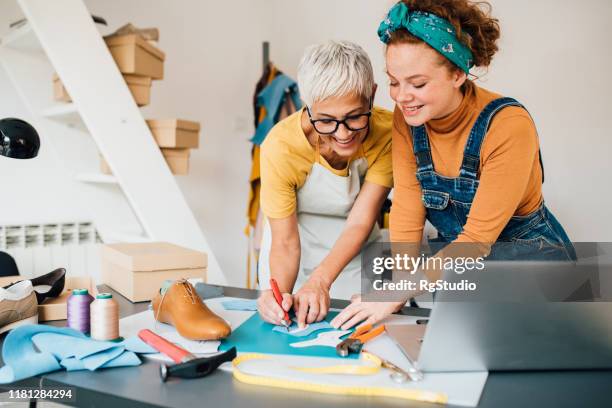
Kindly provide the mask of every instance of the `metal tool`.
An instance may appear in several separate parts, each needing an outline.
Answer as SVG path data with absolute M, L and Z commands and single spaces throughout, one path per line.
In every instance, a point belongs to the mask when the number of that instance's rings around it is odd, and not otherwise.
M 335 330 L 333 331 L 328 331 L 321 333 L 315 338 L 313 339 L 295 343 L 291 343 L 290 346 L 298 348 L 314 346 L 321 346 L 336 347 L 342 340 L 340 338 L 351 332 L 348 330 Z
M 351 353 L 359 353 L 366 342 L 376 337 L 385 331 L 385 326 L 382 325 L 375 328 L 370 324 L 359 328 L 348 338 L 339 343 L 336 347 L 337 354 L 342 357 L 347 357 Z
M 384 359 L 368 350 L 366 351 L 364 348 L 363 353 L 368 354 L 373 356 L 380 360 L 382 367 L 391 370 L 390 378 L 395 382 L 401 384 L 406 382 L 409 380 L 415 382 L 423 380 L 423 373 L 418 369 L 417 369 L 412 361 L 409 361 L 411 366 L 407 371 L 401 368 L 389 361 Z
M 423 373 L 417 368 L 415 366 L 413 362 L 410 362 L 411 366 L 408 370 L 404 370 L 392 363 L 387 360 L 381 359 L 382 363 L 382 367 L 386 368 L 391 370 L 392 372 L 390 376 L 392 380 L 398 383 L 404 383 L 409 380 L 414 381 L 412 382 L 422 381 L 424 377 Z
M 186 350 L 170 342 L 147 329 L 139 331 L 138 336 L 146 343 L 158 351 L 169 357 L 178 364 L 168 366 L 165 364 L 160 365 L 160 377 L 164 383 L 169 377 L 190 378 L 198 378 L 206 376 L 211 373 L 223 363 L 231 361 L 237 356 L 235 346 L 221 354 L 209 357 L 198 358 Z

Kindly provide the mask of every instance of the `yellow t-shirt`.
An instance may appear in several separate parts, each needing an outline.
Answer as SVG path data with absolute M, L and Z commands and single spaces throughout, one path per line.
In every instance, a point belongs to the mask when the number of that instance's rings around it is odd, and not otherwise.
M 270 218 L 286 218 L 295 212 L 297 207 L 297 190 L 303 186 L 317 158 L 316 151 L 309 143 L 301 127 L 301 117 L 303 108 L 274 126 L 266 137 L 261 149 L 261 206 L 264 214 Z M 370 130 L 362 145 L 362 149 L 351 160 L 364 156 L 369 165 L 364 180 L 390 188 L 393 186 L 391 153 L 391 131 L 393 119 L 393 112 L 374 106 L 370 120 Z M 339 170 L 333 169 L 322 156 L 319 163 L 336 174 L 342 176 L 348 176 L 348 164 L 345 169 Z

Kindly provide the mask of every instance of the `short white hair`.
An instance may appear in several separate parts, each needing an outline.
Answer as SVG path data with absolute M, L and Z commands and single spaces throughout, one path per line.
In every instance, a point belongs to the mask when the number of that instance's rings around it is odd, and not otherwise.
M 368 55 L 362 47 L 349 41 L 330 41 L 325 43 L 309 46 L 306 50 L 299 65 L 297 77 L 300 94 L 307 106 L 331 97 L 338 97 L 356 94 L 368 100 L 373 96 L 374 78 L 371 62 Z

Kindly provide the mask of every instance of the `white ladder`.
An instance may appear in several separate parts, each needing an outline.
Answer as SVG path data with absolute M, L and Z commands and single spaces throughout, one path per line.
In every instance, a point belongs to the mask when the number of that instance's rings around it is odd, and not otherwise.
M 42 144 L 51 143 L 75 185 L 74 191 L 78 193 L 77 202 L 90 207 L 92 218 L 104 242 L 166 241 L 208 253 L 208 282 L 222 284 L 227 281 L 205 237 L 152 136 L 150 131 L 125 82 L 82 0 L 17 0 L 28 22 L 9 34 L 0 44 L 0 61 L 31 114 L 31 121 L 41 136 Z M 53 101 L 51 80 L 54 70 L 59 75 L 73 102 L 69 104 Z M 113 170 L 113 176 L 99 174 L 99 151 Z

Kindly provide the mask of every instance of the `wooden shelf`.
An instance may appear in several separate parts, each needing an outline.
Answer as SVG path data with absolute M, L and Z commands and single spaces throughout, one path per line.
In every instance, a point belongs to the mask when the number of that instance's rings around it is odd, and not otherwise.
M 115 176 L 99 173 L 82 173 L 75 176 L 76 180 L 86 183 L 103 184 L 107 184 L 118 185 L 118 182 Z
M 8 48 L 21 51 L 44 54 L 42 47 L 30 24 L 26 23 L 25 24 L 12 30 L 4 37 L 0 41 L 0 48 Z
M 85 127 L 80 114 L 74 103 L 61 103 L 43 110 L 41 113 L 43 117 L 60 122 L 72 127 Z

